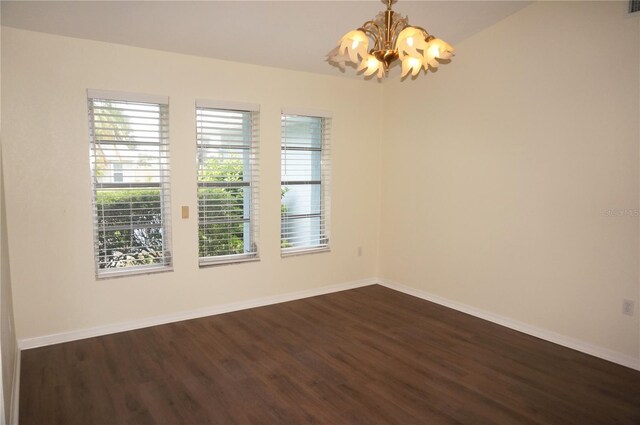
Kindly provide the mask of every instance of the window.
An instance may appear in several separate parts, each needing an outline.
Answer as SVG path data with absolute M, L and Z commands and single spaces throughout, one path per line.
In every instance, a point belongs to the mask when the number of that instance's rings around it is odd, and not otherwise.
M 120 162 L 114 162 L 112 164 L 113 178 L 113 182 L 117 183 L 121 183 L 124 181 L 123 170 L 123 164 Z
M 95 256 L 97 277 L 111 277 L 117 275 L 167 270 L 172 266 L 170 237 L 169 160 L 168 133 L 168 98 L 159 96 L 136 95 L 102 91 L 88 90 L 88 98 L 93 196 Z
M 281 117 L 281 249 L 283 255 L 312 251 L 329 250 L 328 224 L 329 202 L 329 140 L 330 118 L 328 114 L 315 112 L 307 113 L 284 110 Z
M 257 231 L 258 227 L 258 146 L 257 134 L 259 109 L 258 105 L 233 104 L 199 100 L 196 104 L 198 181 L 199 261 L 201 266 L 213 264 L 254 260 L 258 258 Z

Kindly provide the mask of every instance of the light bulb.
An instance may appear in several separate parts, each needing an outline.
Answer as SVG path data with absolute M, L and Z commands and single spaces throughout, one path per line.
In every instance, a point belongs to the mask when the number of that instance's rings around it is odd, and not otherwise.
M 407 56 L 402 60 L 402 77 L 404 77 L 411 72 L 412 76 L 416 76 L 419 72 L 422 67 L 423 63 L 422 58 L 419 58 Z
M 359 41 L 357 40 L 353 40 L 352 45 L 352 49 L 356 49 L 358 47 L 359 43 Z
M 406 40 L 407 45 L 410 47 L 412 47 L 414 43 L 413 39 L 412 37 L 408 37 Z

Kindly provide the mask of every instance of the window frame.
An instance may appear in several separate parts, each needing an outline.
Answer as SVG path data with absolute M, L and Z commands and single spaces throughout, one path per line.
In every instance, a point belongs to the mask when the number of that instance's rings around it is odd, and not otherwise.
M 200 179 L 200 143 L 199 110 L 202 109 L 225 112 L 225 111 L 234 112 L 249 113 L 249 125 L 250 131 L 247 150 L 248 160 L 248 168 L 250 172 L 249 180 L 230 184 L 225 182 L 220 184 L 212 183 L 207 184 L 208 187 L 248 187 L 250 195 L 248 217 L 244 222 L 248 224 L 249 232 L 248 239 L 250 243 L 250 250 L 242 253 L 205 256 L 200 256 L 200 240 L 198 240 L 198 264 L 200 268 L 230 264 L 260 261 L 259 224 L 259 137 L 260 104 L 250 103 L 204 99 L 197 99 L 195 105 L 196 131 L 196 162 L 197 170 L 196 181 L 198 192 L 202 183 Z M 200 212 L 200 200 L 198 195 L 198 238 L 200 238 L 201 223 Z M 221 145 L 219 149 L 242 149 L 238 146 L 227 145 Z
M 131 93 L 118 91 L 87 89 L 87 104 L 88 110 L 90 170 L 92 197 L 93 234 L 94 252 L 94 263 L 96 279 L 99 280 L 163 272 L 173 271 L 173 259 L 171 229 L 170 150 L 169 135 L 169 100 L 168 96 Z M 110 182 L 99 183 L 96 166 L 96 145 L 97 145 L 95 132 L 96 122 L 94 112 L 95 106 L 93 101 L 111 101 L 121 103 L 144 104 L 158 105 L 159 123 L 159 135 L 157 145 L 159 149 L 157 170 L 160 177 L 158 183 L 135 183 L 115 182 L 112 174 Z M 162 264 L 149 264 L 121 267 L 100 267 L 100 233 L 105 232 L 106 226 L 100 227 L 98 223 L 98 209 L 100 205 L 98 199 L 98 189 L 131 189 L 142 186 L 147 187 L 153 186 L 158 188 L 159 192 L 160 213 L 161 221 L 159 227 L 162 233 Z M 117 144 L 135 146 L 135 142 L 128 141 Z
M 319 217 L 319 230 L 321 242 L 317 245 L 283 248 L 282 245 L 284 240 L 283 235 L 284 224 L 286 220 L 285 215 L 281 208 L 280 221 L 280 247 L 281 257 L 286 257 L 331 251 L 330 240 L 330 210 L 331 203 L 330 182 L 331 160 L 330 149 L 330 134 L 332 122 L 332 115 L 329 111 L 305 108 L 281 108 L 281 135 L 280 148 L 281 154 L 280 175 L 280 185 L 281 189 L 288 183 L 295 185 L 305 185 L 320 184 L 320 202 L 319 213 L 295 214 L 295 218 L 304 218 Z M 287 116 L 311 118 L 317 118 L 321 120 L 321 133 L 320 148 L 306 147 L 295 147 L 293 150 L 311 152 L 319 151 L 320 180 L 296 181 L 283 180 L 282 170 L 283 152 L 293 149 L 285 145 L 284 128 Z

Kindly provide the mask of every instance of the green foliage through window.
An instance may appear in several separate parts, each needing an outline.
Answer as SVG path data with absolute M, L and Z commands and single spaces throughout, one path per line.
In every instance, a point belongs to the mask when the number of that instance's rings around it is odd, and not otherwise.
M 243 182 L 243 161 L 238 158 L 212 158 L 205 161 L 200 173 L 200 183 L 226 183 L 228 187 L 212 187 L 200 184 L 198 189 L 199 213 L 199 257 L 239 254 L 245 252 L 245 231 L 249 224 L 248 218 L 245 219 L 245 196 L 249 197 L 250 186 L 240 186 Z
M 100 268 L 108 268 L 137 266 L 151 264 L 163 264 L 163 227 L 161 221 L 161 199 L 159 190 L 104 190 L 96 192 L 97 208 L 97 223 L 99 262 Z

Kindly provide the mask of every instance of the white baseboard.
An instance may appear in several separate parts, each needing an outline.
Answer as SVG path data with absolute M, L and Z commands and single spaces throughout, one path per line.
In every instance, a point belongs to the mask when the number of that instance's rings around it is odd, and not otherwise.
M 20 349 L 18 345 L 16 345 L 15 353 L 14 370 L 13 380 L 12 384 L 11 393 L 11 404 L 9 407 L 10 411 L 9 416 L 9 423 L 12 425 L 18 425 L 19 421 L 19 397 L 20 389 L 21 353 Z
M 378 283 L 391 289 L 445 306 L 500 325 L 560 345 L 609 361 L 640 371 L 640 358 L 635 358 L 627 355 L 594 345 L 544 329 L 539 328 L 525 323 L 479 309 L 465 304 L 450 300 L 428 292 L 420 290 L 385 279 L 378 279 Z
M 497 324 L 591 355 L 640 371 L 640 358 L 636 358 L 528 324 L 492 313 L 427 292 L 388 280 L 372 278 L 288 293 L 232 303 L 201 309 L 103 326 L 18 340 L 18 350 L 23 350 L 137 329 L 247 309 L 296 300 L 376 284 L 448 307 Z M 16 355 L 16 372 L 14 376 L 11 411 L 11 423 L 17 423 L 20 364 L 20 356 L 19 351 Z
M 65 332 L 42 336 L 18 340 L 18 347 L 23 350 L 94 337 L 170 323 L 258 307 L 301 299 L 376 284 L 377 280 L 372 278 L 299 291 L 231 303 L 195 310 L 131 321 L 85 329 Z

